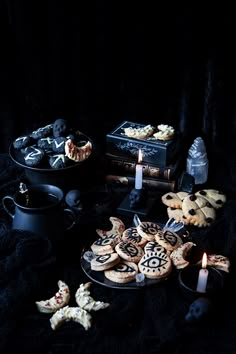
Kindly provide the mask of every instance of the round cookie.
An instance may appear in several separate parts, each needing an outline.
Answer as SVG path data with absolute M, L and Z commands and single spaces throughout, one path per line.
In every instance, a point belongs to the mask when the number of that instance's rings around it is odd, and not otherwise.
M 47 125 L 43 127 L 41 127 L 31 133 L 31 137 L 34 139 L 40 139 L 45 137 L 51 135 L 52 131 L 52 124 L 48 124 L 50 125 Z
M 222 207 L 226 201 L 226 196 L 223 192 L 213 189 L 204 189 L 194 193 L 198 196 L 201 196 L 205 198 L 215 209 L 218 209 Z
M 157 132 L 152 135 L 156 138 L 156 139 L 165 141 L 170 140 L 174 137 L 175 131 L 173 127 L 168 125 L 162 124 L 161 124 L 157 126 L 158 130 Z
M 52 144 L 54 139 L 51 137 L 44 137 L 46 138 L 42 138 L 38 139 L 37 143 L 38 147 L 39 147 L 45 150 L 52 150 Z
M 161 279 L 167 277 L 170 273 L 172 269 L 172 265 L 170 257 L 166 253 L 162 252 L 147 252 L 149 253 L 145 253 L 141 259 L 138 264 L 138 267 L 141 273 L 143 273 L 147 278 L 154 279 Z
M 115 249 L 119 256 L 123 259 L 131 262 L 138 263 L 143 255 L 144 252 L 143 252 L 142 248 L 130 242 L 126 242 L 122 241 L 123 242 L 119 242 L 115 247 Z
M 182 244 L 171 253 L 170 257 L 174 265 L 177 269 L 181 269 L 184 268 L 189 265 L 189 261 L 188 261 L 184 258 L 186 257 L 188 252 L 195 244 L 192 242 L 187 242 L 183 244 Z
M 63 168 L 67 166 L 69 162 L 65 155 L 63 154 L 57 154 L 49 156 L 49 163 L 52 168 L 56 169 Z
M 120 262 L 120 258 L 118 254 L 116 253 L 109 253 L 111 254 L 99 255 L 97 256 L 91 260 L 91 270 L 98 271 L 103 271 L 112 267 L 118 263 Z
M 206 199 L 201 196 L 197 196 L 194 194 L 192 194 L 188 196 L 183 200 L 182 208 L 184 215 L 190 222 L 192 224 L 199 227 L 203 227 L 208 226 L 215 220 L 216 216 L 216 212 L 215 210 L 210 203 Z
M 172 218 L 174 218 L 176 222 L 182 222 L 186 225 L 190 224 L 190 222 L 184 215 L 182 209 L 168 207 L 167 210 L 168 217 L 171 219 Z
M 22 136 L 17 138 L 13 141 L 13 145 L 15 149 L 19 150 L 24 148 L 28 146 L 32 143 L 32 138 L 29 136 Z
M 108 279 L 114 282 L 119 283 L 126 283 L 135 280 L 135 278 L 138 272 L 138 267 L 134 262 L 130 262 L 123 260 L 122 259 L 119 263 L 110 269 L 104 271 L 104 276 Z
M 167 253 L 167 250 L 162 246 L 155 241 L 150 241 L 145 245 L 144 250 L 145 253 L 151 252 L 155 252 L 157 253 L 162 252 Z
M 124 231 L 122 236 L 122 240 L 126 242 L 132 242 L 137 245 L 141 247 L 143 247 L 147 242 L 146 238 L 145 240 L 139 233 L 138 234 L 137 227 L 130 227 Z
M 179 236 L 175 233 L 168 230 L 165 231 L 161 230 L 155 235 L 155 239 L 158 244 L 167 249 L 167 251 L 172 251 L 181 245 L 182 245 L 183 242 L 180 236 Z
M 30 146 L 26 148 L 24 158 L 25 164 L 28 166 L 33 166 L 31 167 L 38 166 L 39 164 L 42 160 L 45 155 L 44 150 L 35 146 Z
M 142 237 L 148 241 L 152 241 L 155 239 L 155 235 L 161 228 L 158 224 L 151 222 L 142 222 L 137 226 L 137 230 L 138 232 Z
M 107 238 L 100 238 L 95 241 L 91 246 L 91 249 L 95 255 L 102 255 L 112 253 L 114 252 L 115 243 L 114 239 L 110 237 L 105 237 Z
M 173 208 L 181 209 L 182 207 L 182 203 L 185 197 L 189 195 L 187 194 L 189 193 L 180 191 L 181 192 L 174 193 L 176 192 L 169 192 L 165 194 L 161 197 L 162 202 L 167 206 Z

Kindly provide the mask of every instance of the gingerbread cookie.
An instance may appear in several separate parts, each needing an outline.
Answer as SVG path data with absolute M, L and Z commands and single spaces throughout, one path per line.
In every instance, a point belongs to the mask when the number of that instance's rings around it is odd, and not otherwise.
M 137 227 L 130 227 L 124 231 L 122 236 L 122 240 L 126 242 L 132 242 L 141 247 L 143 247 L 147 242 L 146 238 L 145 240 L 139 233 L 138 234 Z
M 121 259 L 120 263 L 119 263 L 110 269 L 104 271 L 104 276 L 108 279 L 114 282 L 119 283 L 126 283 L 135 280 L 136 275 L 138 272 L 138 266 L 133 262 L 129 262 Z
M 167 206 L 173 208 L 181 209 L 182 207 L 182 203 L 185 197 L 189 195 L 187 194 L 189 193 L 180 191 L 181 192 L 169 192 L 165 194 L 161 197 L 162 202 Z
M 151 222 L 142 222 L 137 226 L 137 230 L 140 235 L 145 239 L 148 241 L 152 241 L 155 239 L 155 235 L 161 228 L 158 224 Z
M 138 264 L 138 267 L 141 273 L 143 273 L 147 278 L 154 279 L 161 279 L 167 277 L 170 273 L 172 269 L 172 266 L 170 256 L 163 252 L 147 252 L 149 253 L 145 253 Z
M 167 251 L 172 251 L 180 246 L 183 242 L 180 236 L 175 233 L 168 230 L 164 231 L 165 230 L 159 230 L 155 236 L 155 239 L 158 244 L 167 249 Z
M 215 209 L 218 209 L 222 207 L 226 201 L 226 196 L 223 192 L 213 189 L 204 189 L 194 193 L 198 196 L 201 196 L 205 198 Z
M 101 255 L 97 256 L 91 260 L 91 270 L 98 271 L 102 271 L 110 268 L 118 263 L 119 263 L 120 259 L 119 255 L 116 253 L 111 253 L 109 254 Z
M 130 242 L 126 242 L 122 241 L 115 246 L 115 249 L 119 256 L 123 259 L 131 262 L 138 263 L 142 256 L 143 256 L 143 252 L 142 248 Z
M 154 127 L 149 124 L 143 127 L 141 127 L 135 128 L 131 126 L 131 127 L 124 128 L 124 134 L 129 137 L 131 138 L 140 139 L 146 139 L 153 134 L 154 130 Z
M 209 226 L 215 219 L 216 217 L 216 212 L 212 205 L 206 199 L 201 196 L 198 196 L 194 194 L 191 194 L 186 197 L 183 201 L 182 208 L 184 216 L 188 219 L 190 223 L 196 226 L 201 227 Z
M 187 242 L 183 244 L 182 244 L 171 253 L 170 257 L 174 265 L 177 269 L 181 269 L 184 268 L 189 265 L 189 262 L 186 258 L 188 252 L 195 244 L 192 242 Z

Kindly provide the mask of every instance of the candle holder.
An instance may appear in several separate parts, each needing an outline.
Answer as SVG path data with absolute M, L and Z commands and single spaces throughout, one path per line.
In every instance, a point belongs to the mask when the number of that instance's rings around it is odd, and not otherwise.
M 131 216 L 134 214 L 138 214 L 139 216 L 146 217 L 149 213 L 154 204 L 156 199 L 152 196 L 152 198 L 145 189 L 139 189 L 133 188 L 130 192 L 124 199 L 121 203 L 117 210 L 120 214 Z
M 219 296 L 222 290 L 224 284 L 224 280 L 223 276 L 221 272 L 215 268 L 211 267 L 207 267 L 208 271 L 208 279 L 205 293 L 197 291 L 197 287 L 199 272 L 201 268 L 199 265 L 193 265 L 182 269 L 179 273 L 178 279 L 182 290 L 185 296 L 189 299 L 193 300 L 202 297 L 215 298 Z

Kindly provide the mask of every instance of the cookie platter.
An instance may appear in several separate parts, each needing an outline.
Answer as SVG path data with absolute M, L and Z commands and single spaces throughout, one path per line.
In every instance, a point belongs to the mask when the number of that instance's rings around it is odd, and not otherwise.
M 140 282 L 132 281 L 131 281 L 127 283 L 116 283 L 111 281 L 105 277 L 103 272 L 94 271 L 91 269 L 90 262 L 86 260 L 85 261 L 84 254 L 86 251 L 92 251 L 89 249 L 83 251 L 81 257 L 81 267 L 85 274 L 93 281 L 97 283 L 106 287 L 117 289 L 127 289 L 125 290 L 132 289 L 140 289 L 144 287 L 152 286 L 169 279 L 169 275 L 168 278 L 158 279 L 152 279 L 144 278 L 144 280 Z

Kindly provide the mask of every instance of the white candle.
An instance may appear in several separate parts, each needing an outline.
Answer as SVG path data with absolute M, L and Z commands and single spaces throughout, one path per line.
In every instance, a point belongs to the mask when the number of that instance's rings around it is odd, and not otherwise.
M 197 292 L 206 292 L 207 283 L 208 277 L 208 270 L 206 269 L 207 263 L 207 257 L 206 253 L 203 254 L 202 263 L 202 268 L 199 272 L 197 287 Z
M 142 189 L 143 170 L 143 168 L 141 164 L 140 163 L 142 160 L 142 155 L 141 150 L 139 150 L 138 159 L 138 164 L 136 164 L 135 181 L 135 189 Z

